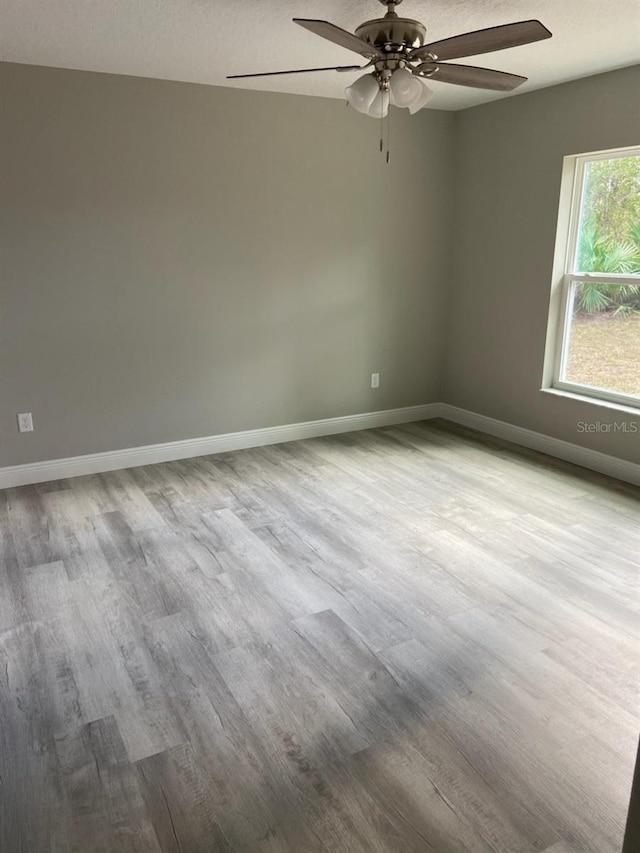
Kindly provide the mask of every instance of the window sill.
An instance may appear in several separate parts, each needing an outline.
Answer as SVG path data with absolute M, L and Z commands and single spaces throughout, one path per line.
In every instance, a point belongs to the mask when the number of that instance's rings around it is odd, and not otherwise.
M 572 400 L 577 402 L 586 403 L 617 412 L 622 412 L 633 415 L 640 418 L 640 408 L 602 399 L 595 397 L 580 394 L 562 389 L 554 388 L 540 388 L 543 393 Z

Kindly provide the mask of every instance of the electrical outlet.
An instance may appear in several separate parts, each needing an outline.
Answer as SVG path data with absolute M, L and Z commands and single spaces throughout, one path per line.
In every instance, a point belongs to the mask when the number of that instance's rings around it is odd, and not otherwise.
M 30 432 L 34 430 L 32 413 L 20 413 L 17 415 L 18 425 L 19 432 Z
M 371 376 L 371 388 L 374 389 L 378 388 L 380 384 L 380 377 L 379 373 L 372 373 Z

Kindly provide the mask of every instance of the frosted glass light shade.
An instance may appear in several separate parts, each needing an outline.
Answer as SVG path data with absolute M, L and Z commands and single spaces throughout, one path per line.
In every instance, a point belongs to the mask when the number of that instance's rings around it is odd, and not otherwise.
M 433 93 L 424 82 L 416 79 L 416 82 L 419 83 L 421 91 L 418 96 L 409 106 L 409 111 L 412 115 L 421 109 L 430 101 L 433 96 Z
M 370 117 L 377 118 L 383 118 L 387 116 L 389 107 L 390 100 L 389 91 L 380 89 L 373 100 L 367 113 Z
M 345 89 L 345 95 L 349 103 L 353 108 L 362 113 L 368 114 L 372 103 L 380 91 L 379 83 L 375 74 L 367 74 L 359 78 L 350 86 Z
M 394 71 L 391 77 L 390 84 L 390 92 L 393 103 L 399 107 L 408 107 L 421 95 L 420 82 L 410 71 L 405 68 L 401 68 Z

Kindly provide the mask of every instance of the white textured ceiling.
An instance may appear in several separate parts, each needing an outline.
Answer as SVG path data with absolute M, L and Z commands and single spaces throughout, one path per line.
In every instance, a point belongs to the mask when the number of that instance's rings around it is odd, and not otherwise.
M 292 24 L 291 17 L 323 18 L 351 31 L 364 21 L 385 14 L 378 0 L 155 0 L 0 0 L 0 60 L 245 88 L 342 98 L 345 85 L 356 76 L 331 72 L 226 82 L 226 74 L 357 63 L 359 57 Z M 427 42 L 472 30 L 538 17 L 553 34 L 552 40 L 460 61 L 529 76 L 530 80 L 516 91 L 522 92 L 640 62 L 640 0 L 405 0 L 397 11 L 401 16 L 418 19 L 427 26 Z M 433 82 L 432 109 L 460 109 L 506 96 L 501 94 Z

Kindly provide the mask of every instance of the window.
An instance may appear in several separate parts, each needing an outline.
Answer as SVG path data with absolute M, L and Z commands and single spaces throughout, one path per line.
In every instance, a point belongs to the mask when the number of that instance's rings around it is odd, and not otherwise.
M 556 253 L 556 294 L 552 301 L 552 316 L 550 326 L 553 375 L 546 384 L 558 389 L 629 406 L 640 407 L 640 147 L 565 158 L 564 197 L 571 193 L 567 217 L 567 200 L 561 206 Z

